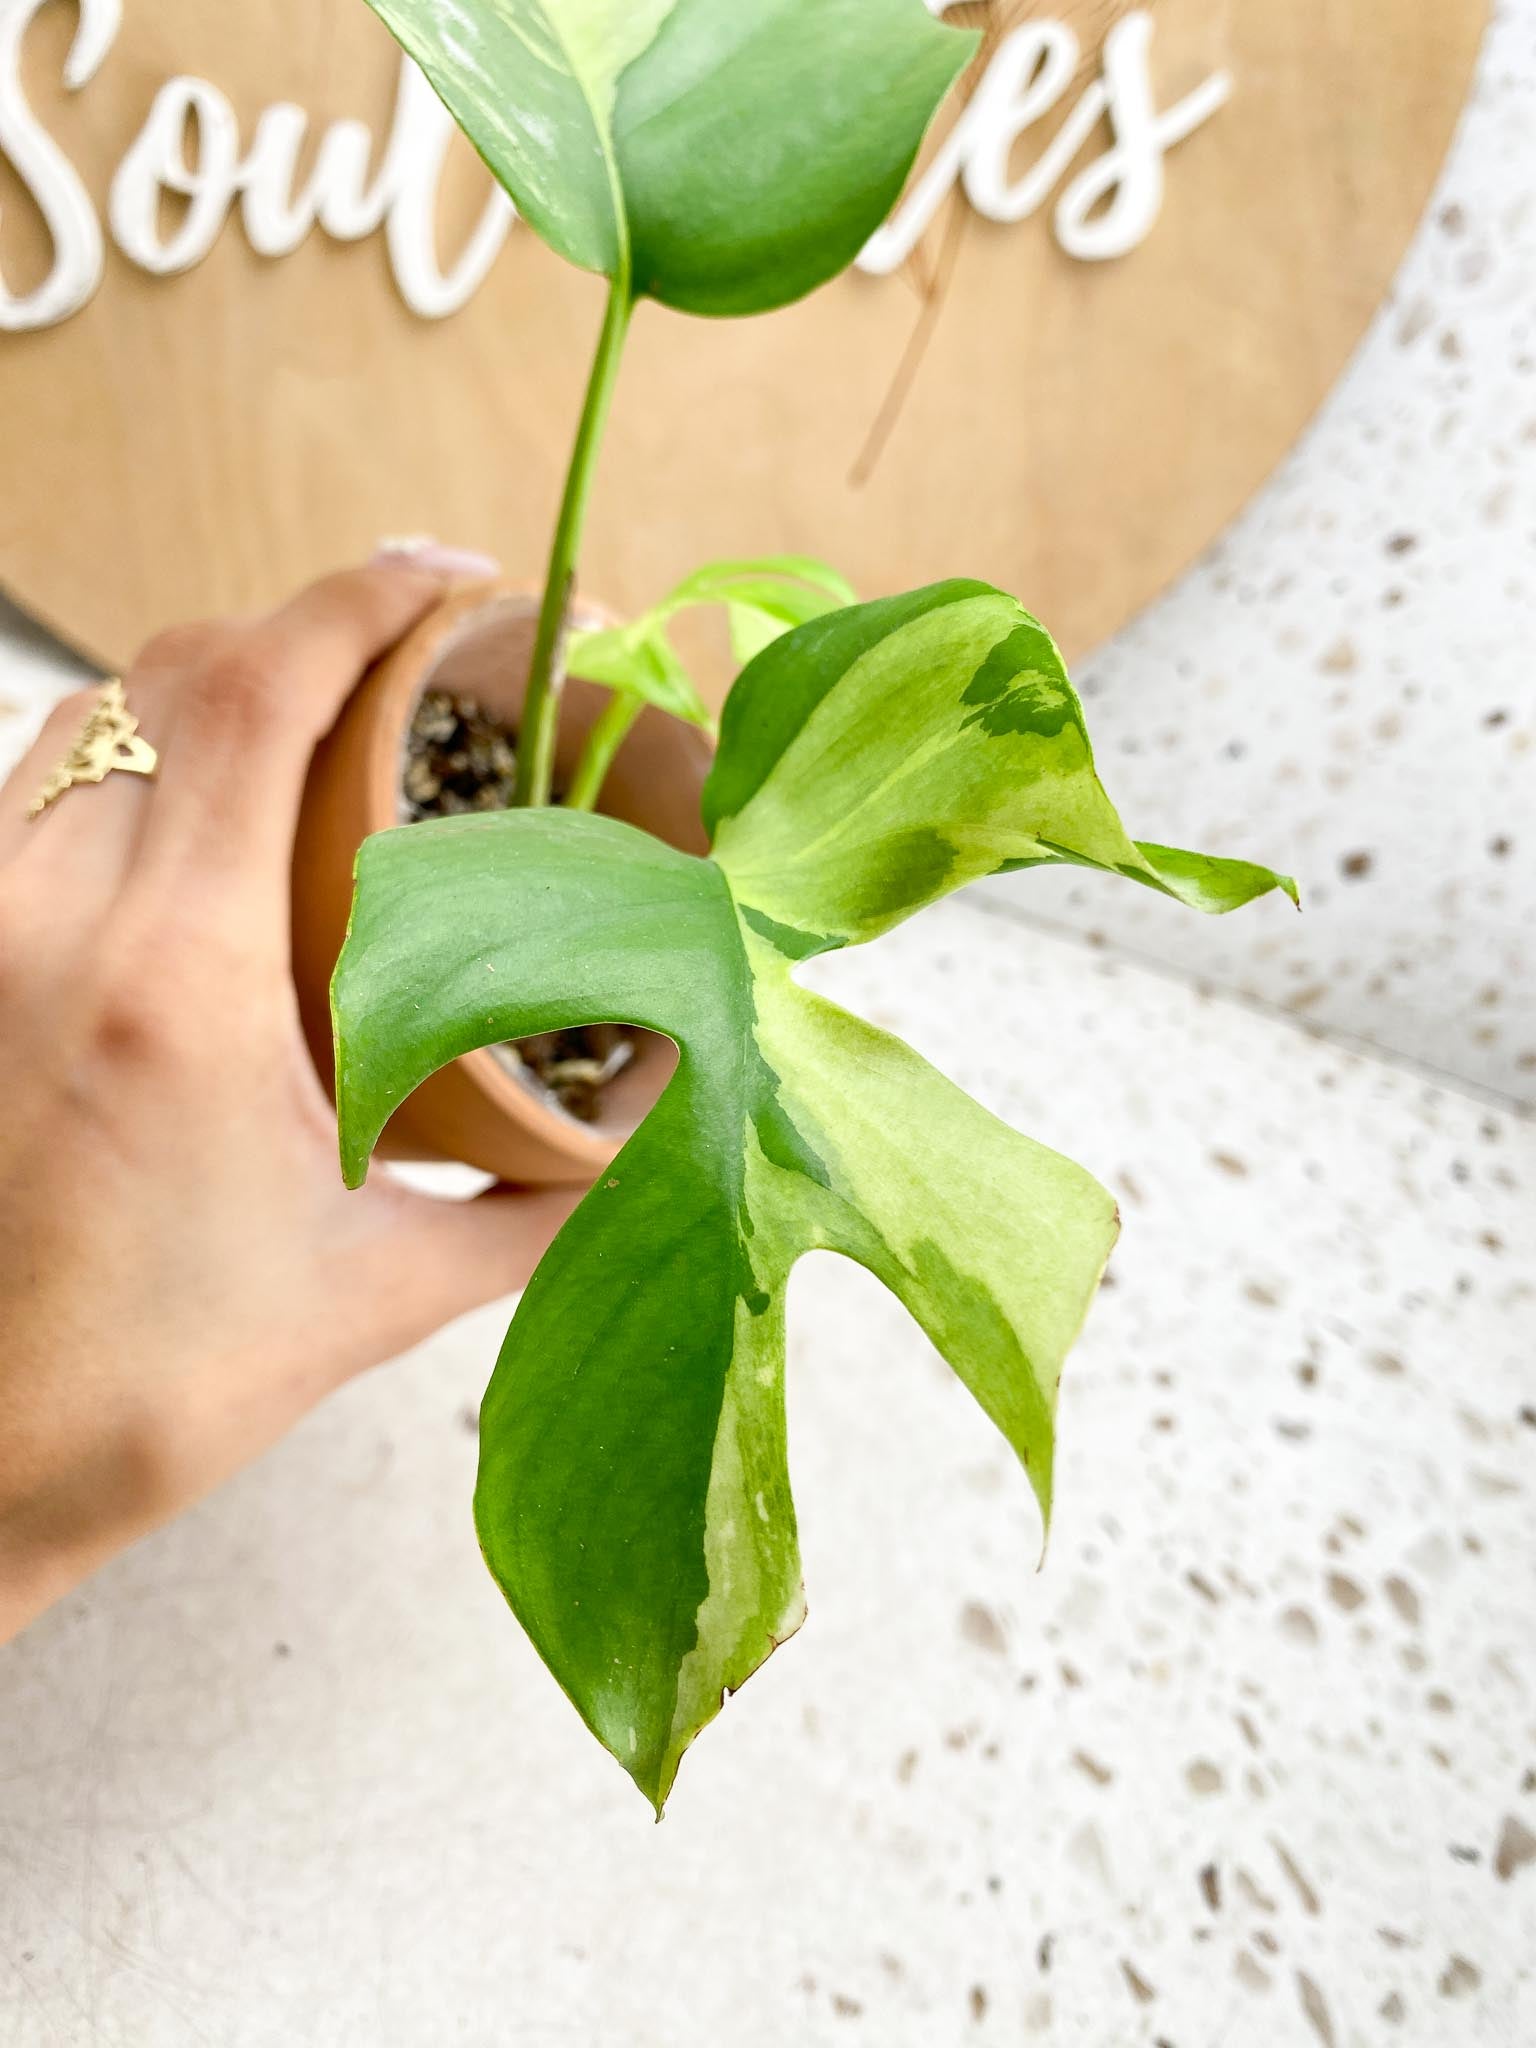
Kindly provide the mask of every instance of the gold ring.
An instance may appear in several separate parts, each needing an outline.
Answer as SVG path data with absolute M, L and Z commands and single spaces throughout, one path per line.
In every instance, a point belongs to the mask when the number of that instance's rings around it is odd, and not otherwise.
M 128 708 L 122 680 L 113 678 L 102 684 L 99 699 L 63 762 L 56 769 L 28 808 L 27 819 L 34 820 L 76 784 L 101 784 L 113 771 L 153 778 L 159 768 L 157 751 L 139 735 L 138 721 Z

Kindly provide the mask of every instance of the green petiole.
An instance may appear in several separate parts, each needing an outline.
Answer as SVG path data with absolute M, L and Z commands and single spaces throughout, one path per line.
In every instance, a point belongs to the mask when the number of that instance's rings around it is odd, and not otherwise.
M 627 264 L 613 280 L 555 534 L 523 709 L 513 803 L 517 807 L 546 807 L 551 800 L 561 696 L 565 677 L 565 645 L 580 548 L 604 430 L 612 402 L 633 307 Z
M 642 699 L 615 691 L 589 735 L 572 781 L 564 797 L 564 806 L 570 810 L 594 811 L 616 756 L 645 707 Z

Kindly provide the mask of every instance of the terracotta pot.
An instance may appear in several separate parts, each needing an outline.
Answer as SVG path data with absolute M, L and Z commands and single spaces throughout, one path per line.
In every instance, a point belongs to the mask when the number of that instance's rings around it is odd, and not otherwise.
M 485 586 L 456 591 L 364 679 L 313 762 L 296 841 L 294 876 L 294 969 L 304 1027 L 319 1071 L 330 1087 L 334 1072 L 328 989 L 349 916 L 355 855 L 367 835 L 400 824 L 405 741 L 419 698 L 429 686 L 463 694 L 515 727 L 520 717 L 538 602 L 524 590 Z M 489 1050 L 469 1054 L 424 1084 L 390 1121 L 380 1153 L 396 1160 L 457 1160 L 523 1184 L 585 1185 L 602 1172 L 659 1095 L 676 1061 L 672 1045 L 647 1035 L 634 1062 L 604 1091 L 605 1122 L 582 1124 L 500 1064 Z M 647 709 L 622 749 L 607 784 L 601 808 L 691 853 L 707 851 L 699 800 L 711 756 L 702 733 Z M 557 764 L 568 774 L 608 693 L 574 681 L 565 691 Z

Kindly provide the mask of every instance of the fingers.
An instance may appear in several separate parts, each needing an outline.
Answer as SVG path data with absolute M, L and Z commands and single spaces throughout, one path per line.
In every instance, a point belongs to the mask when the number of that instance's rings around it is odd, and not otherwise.
M 143 820 L 151 786 L 143 777 L 114 773 L 99 784 L 86 783 L 65 792 L 35 817 L 31 808 L 78 741 L 101 700 L 100 686 L 72 693 L 53 708 L 36 741 L 0 791 L 0 865 L 12 864 L 19 878 L 34 870 L 51 909 L 67 924 L 96 911 L 117 892 Z M 153 714 L 143 725 L 141 734 L 152 742 L 163 721 Z
M 159 760 L 156 780 L 117 771 L 66 791 L 41 816 L 28 820 L 28 808 L 66 758 L 100 703 L 100 685 L 64 700 L 0 794 L 0 861 L 14 905 L 49 956 L 74 956 L 80 939 L 116 915 L 127 890 L 154 924 L 169 906 L 182 926 L 215 933 L 253 962 L 286 959 L 293 835 L 312 752 L 367 669 L 433 609 L 453 583 L 495 565 L 439 550 L 383 556 L 372 565 L 324 579 L 265 619 L 179 627 L 152 640 L 123 680 L 127 708 Z
M 364 673 L 430 611 L 454 581 L 495 572 L 489 559 L 414 544 L 317 583 L 265 619 L 176 628 L 150 642 L 124 680 L 128 707 L 160 757 L 157 783 L 120 773 L 68 793 L 40 819 L 28 823 L 27 806 L 65 757 L 99 698 L 95 689 L 65 700 L 0 796 L 0 862 L 29 863 L 45 883 L 47 896 L 89 915 L 114 898 L 131 863 L 142 868 L 147 881 L 189 896 L 237 871 L 260 890 L 239 907 L 219 898 L 220 915 L 239 914 L 245 930 L 264 917 L 274 937 L 285 929 L 292 836 L 311 755 Z
M 97 686 L 72 692 L 58 701 L 49 712 L 37 736 L 0 788 L 0 860 L 8 859 L 35 841 L 28 809 L 85 724 L 99 697 Z
M 147 868 L 167 869 L 271 871 L 273 905 L 283 901 L 296 812 L 311 754 L 365 670 L 442 598 L 446 573 L 400 557 L 324 579 L 263 621 L 180 626 L 151 639 L 123 680 L 127 706 L 160 759 L 157 782 L 117 772 L 67 792 L 40 817 L 28 820 L 27 808 L 65 758 L 101 698 L 99 685 L 62 700 L 0 795 L 0 858 L 36 867 L 61 910 L 89 915 L 117 894 L 129 864 L 141 849 Z
M 233 865 L 271 873 L 274 904 L 286 893 L 288 857 L 304 781 L 313 752 L 366 670 L 425 616 L 444 595 L 445 578 L 405 560 L 391 560 L 326 578 L 265 619 L 233 631 L 182 675 L 174 724 L 163 751 L 160 793 L 144 839 L 145 868 L 187 864 L 222 871 Z M 127 684 L 131 702 L 137 677 Z
M 496 1188 L 466 1204 L 420 1199 L 411 1237 L 425 1263 L 437 1265 L 436 1295 L 429 1305 L 430 1327 L 526 1287 L 555 1237 L 583 1198 L 584 1190 Z
M 378 1274 L 369 1296 L 386 1319 L 376 1347 L 381 1356 L 392 1356 L 420 1342 L 456 1317 L 525 1288 L 552 1241 L 584 1196 L 583 1189 L 495 1189 L 470 1202 L 443 1201 L 393 1190 L 403 1201 L 398 1220 L 377 1246 Z

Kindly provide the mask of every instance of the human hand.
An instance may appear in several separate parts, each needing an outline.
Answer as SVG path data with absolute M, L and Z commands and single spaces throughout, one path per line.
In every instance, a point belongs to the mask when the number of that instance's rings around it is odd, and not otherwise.
M 6 1640 L 108 1558 L 218 1486 L 347 1379 L 407 1348 L 459 1313 L 523 1285 L 576 1198 L 568 1193 L 497 1190 L 468 1205 L 436 1202 L 380 1177 L 358 1195 L 343 1190 L 332 1111 L 305 1049 L 289 967 L 289 862 L 309 757 L 364 671 L 442 598 L 445 579 L 401 558 L 328 579 L 267 619 L 179 628 L 151 642 L 125 680 L 128 705 L 161 758 L 156 782 L 120 773 L 69 793 L 32 823 L 25 809 L 83 726 L 97 693 L 67 698 L 0 795 L 0 1317 L 0 1641 Z

